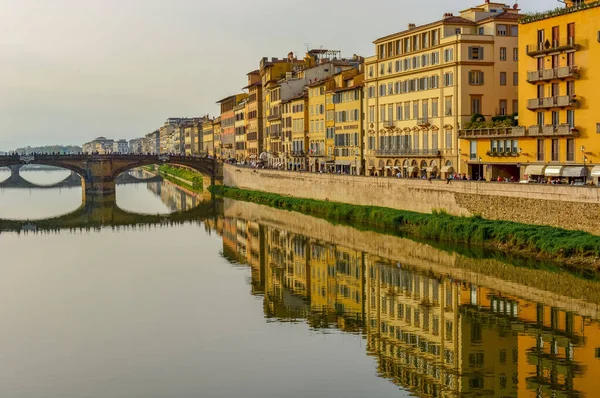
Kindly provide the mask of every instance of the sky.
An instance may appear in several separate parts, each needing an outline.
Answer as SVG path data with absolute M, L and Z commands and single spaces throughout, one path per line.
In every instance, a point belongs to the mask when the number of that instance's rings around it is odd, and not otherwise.
M 420 9 L 406 9 L 406 0 L 142 0 L 0 0 L 0 151 L 30 145 L 71 144 L 80 145 L 98 136 L 130 139 L 142 136 L 158 128 L 167 117 L 191 117 L 218 113 L 217 100 L 240 91 L 246 84 L 246 73 L 257 68 L 261 57 L 284 57 L 291 51 L 301 58 L 308 47 L 342 50 L 342 56 L 350 57 L 354 54 L 369 56 L 375 52 L 372 41 L 379 37 L 406 29 L 408 23 L 424 24 L 441 18 L 445 12 L 456 12 L 477 4 L 469 0 L 430 0 Z M 527 0 L 519 4 L 524 12 L 554 8 L 561 4 L 551 0 Z

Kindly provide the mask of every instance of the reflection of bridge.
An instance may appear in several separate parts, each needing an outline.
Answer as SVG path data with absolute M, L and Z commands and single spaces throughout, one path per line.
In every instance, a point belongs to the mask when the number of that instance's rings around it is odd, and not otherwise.
M 17 169 L 24 164 L 37 164 L 57 167 L 71 170 L 82 177 L 85 194 L 114 194 L 116 180 L 119 175 L 134 168 L 160 163 L 164 163 L 188 167 L 193 169 L 210 179 L 210 184 L 205 183 L 204 186 L 212 185 L 221 181 L 223 175 L 222 164 L 213 159 L 186 156 L 148 155 L 96 155 L 79 154 L 75 155 L 28 155 L 22 156 L 16 155 L 0 156 L 0 167 L 8 167 L 12 170 Z
M 32 221 L 28 220 L 10 220 L 0 219 L 0 232 L 51 231 L 66 229 L 78 229 L 85 230 L 106 227 L 157 225 L 166 225 L 179 224 L 187 222 L 197 222 L 218 217 L 222 210 L 222 201 L 212 200 L 203 201 L 196 207 L 187 211 L 160 215 L 142 214 L 132 213 L 118 207 L 113 196 L 110 200 L 103 197 L 96 201 L 89 197 L 79 209 L 67 214 L 51 218 Z
M 47 185 L 38 185 L 27 180 L 20 175 L 18 169 L 22 166 L 10 166 L 11 176 L 6 180 L 0 183 L 0 189 L 5 188 L 34 189 L 52 189 L 59 188 L 78 187 L 82 186 L 82 178 L 77 173 L 73 172 L 64 179 L 56 183 Z M 162 177 L 157 175 L 146 179 L 137 178 L 128 173 L 123 173 L 118 176 L 115 181 L 116 185 L 121 185 L 143 183 L 159 182 L 164 181 Z

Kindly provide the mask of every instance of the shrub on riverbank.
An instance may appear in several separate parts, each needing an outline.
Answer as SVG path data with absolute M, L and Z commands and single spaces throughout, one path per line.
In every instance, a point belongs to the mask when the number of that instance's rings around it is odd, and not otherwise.
M 574 231 L 551 227 L 525 224 L 507 221 L 497 221 L 487 220 L 477 216 L 471 217 L 453 216 L 443 212 L 426 214 L 373 206 L 364 206 L 341 203 L 289 197 L 258 191 L 243 190 L 229 187 L 216 186 L 211 188 L 214 193 L 230 198 L 267 205 L 278 208 L 318 215 L 327 218 L 365 223 L 407 232 L 429 239 L 497 247 L 503 247 L 509 250 L 526 251 L 564 259 L 574 256 L 583 257 L 600 257 L 600 237 L 581 231 Z
M 197 191 L 201 191 L 203 187 L 203 177 L 200 173 L 190 170 L 171 166 L 167 165 L 161 165 L 158 169 L 159 173 L 166 179 L 176 184 L 186 186 L 186 187 Z M 173 179 L 169 179 L 169 176 L 173 176 L 190 182 L 186 184 L 185 182 L 175 178 Z

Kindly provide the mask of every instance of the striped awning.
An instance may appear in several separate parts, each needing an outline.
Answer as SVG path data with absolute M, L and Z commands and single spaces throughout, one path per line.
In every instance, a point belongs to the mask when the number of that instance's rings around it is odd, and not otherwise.
M 544 165 L 531 165 L 527 166 L 525 174 L 532 176 L 532 175 L 543 176 L 546 166 Z
M 582 177 L 586 176 L 586 174 L 587 170 L 582 166 L 566 166 L 563 171 L 562 176 L 567 177 Z
M 561 177 L 564 169 L 564 166 L 547 166 L 544 172 L 544 175 L 546 176 L 555 177 Z

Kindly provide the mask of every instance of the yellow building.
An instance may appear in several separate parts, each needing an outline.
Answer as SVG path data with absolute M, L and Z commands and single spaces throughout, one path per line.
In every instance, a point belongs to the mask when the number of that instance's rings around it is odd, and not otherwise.
M 246 122 L 245 118 L 246 112 L 246 100 L 242 100 L 240 103 L 233 108 L 235 121 L 234 124 L 235 143 L 235 148 L 236 160 L 239 162 L 245 162 L 249 159 L 246 146 L 247 145 L 246 130 Z
M 213 124 L 213 136 L 214 156 L 218 159 L 222 159 L 223 153 L 223 145 L 221 137 L 222 132 L 221 125 L 221 117 L 216 117 L 213 121 L 212 126 Z
M 214 137 L 213 120 L 208 118 L 203 122 L 201 126 L 202 130 L 202 149 L 200 153 L 203 154 L 213 156 L 215 155 Z
M 344 174 L 358 175 L 363 174 L 362 159 L 363 159 L 362 146 L 364 133 L 363 116 L 363 88 L 364 74 L 355 69 L 334 75 L 335 87 L 327 102 L 326 108 L 327 116 L 326 126 L 329 130 L 329 119 L 333 118 L 334 140 L 335 171 Z
M 261 76 L 258 69 L 247 74 L 247 86 L 243 89 L 247 89 L 249 95 L 246 101 L 245 109 L 246 131 L 247 135 L 246 137 L 247 155 L 249 162 L 256 162 L 259 156 L 263 151 L 263 101 Z
M 551 180 L 567 183 L 587 180 L 597 182 L 600 169 L 593 166 L 600 161 L 600 145 L 596 138 L 600 128 L 593 109 L 593 102 L 596 95 L 593 82 L 599 78 L 594 67 L 594 59 L 600 59 L 600 49 L 590 43 L 598 42 L 597 20 L 600 16 L 600 7 L 592 1 L 566 1 L 565 7 L 524 17 L 519 24 L 519 110 L 518 127 L 512 129 L 476 130 L 465 131 L 462 135 L 466 139 L 461 146 L 474 167 L 483 168 L 486 178 L 496 180 L 498 175 L 505 177 L 509 175 L 524 180 L 545 182 Z M 496 166 L 502 163 L 506 164 L 507 173 L 496 173 L 503 168 Z
M 333 127 L 326 131 L 325 116 L 327 91 L 332 90 L 335 86 L 334 78 L 327 78 L 327 79 L 319 81 L 308 86 L 309 129 L 309 148 L 308 157 L 309 171 L 313 172 L 318 171 L 333 171 L 334 167 L 333 148 L 333 142 L 334 132 Z
M 306 148 L 308 148 L 308 99 L 307 92 L 302 92 L 301 94 L 288 100 L 282 101 L 283 112 L 282 115 L 284 122 L 284 137 L 285 143 L 284 151 L 286 152 L 288 161 L 287 168 L 291 170 L 307 170 L 306 157 Z
M 517 71 L 517 30 L 518 10 L 500 3 L 487 3 L 461 11 L 458 16 L 448 13 L 440 20 L 420 26 L 409 24 L 407 30 L 375 40 L 376 55 L 365 60 L 366 121 L 365 134 L 367 175 L 394 175 L 394 167 L 407 177 L 444 177 L 454 172 L 466 172 L 465 168 L 460 166 L 458 148 L 458 129 L 479 113 L 487 120 L 498 115 L 506 115 L 516 112 L 517 89 L 515 75 Z

